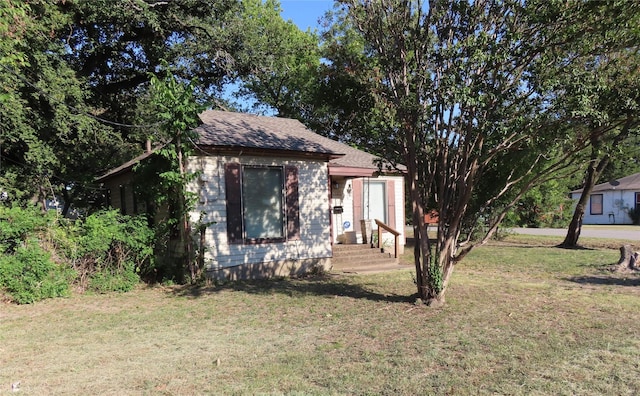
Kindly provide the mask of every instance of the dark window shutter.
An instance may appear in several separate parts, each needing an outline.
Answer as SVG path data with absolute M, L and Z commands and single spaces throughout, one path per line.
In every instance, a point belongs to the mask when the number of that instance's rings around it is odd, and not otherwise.
M 236 244 L 243 242 L 243 227 L 241 192 L 241 167 L 239 163 L 226 163 L 225 168 L 226 206 L 227 216 L 227 234 L 229 243 Z
M 286 195 L 285 199 L 286 207 L 286 221 L 287 239 L 292 240 L 296 240 L 300 239 L 299 199 L 298 184 L 298 169 L 293 166 L 285 166 L 285 189 Z

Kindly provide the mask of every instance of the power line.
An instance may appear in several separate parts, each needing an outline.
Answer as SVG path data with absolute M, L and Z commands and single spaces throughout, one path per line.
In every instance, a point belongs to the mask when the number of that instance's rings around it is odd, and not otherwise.
M 164 121 L 152 124 L 141 125 L 120 123 L 118 122 L 109 120 L 99 117 L 70 105 L 54 98 L 31 82 L 25 77 L 5 65 L 0 64 L 1 67 L 18 78 L 23 82 L 37 91 L 42 95 L 46 97 L 51 101 L 62 105 L 74 111 L 75 113 L 84 115 L 104 124 L 127 128 L 154 128 L 166 123 L 168 121 Z
M 73 181 L 67 180 L 57 175 L 53 174 L 49 174 L 38 171 L 35 167 L 25 163 L 3 155 L 3 160 L 11 162 L 18 166 L 36 171 L 39 175 L 48 179 L 51 178 L 55 179 L 67 185 L 73 184 L 89 190 L 95 190 L 97 191 L 102 190 L 102 187 L 98 187 L 98 183 L 81 183 L 77 181 Z

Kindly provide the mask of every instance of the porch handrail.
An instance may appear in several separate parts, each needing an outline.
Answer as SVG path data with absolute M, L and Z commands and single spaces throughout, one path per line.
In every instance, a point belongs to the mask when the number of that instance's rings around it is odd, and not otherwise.
M 395 246 L 394 253 L 394 258 L 398 258 L 398 254 L 400 246 L 399 239 L 400 232 L 383 223 L 383 222 L 375 218 L 375 222 L 378 227 L 377 234 L 378 232 L 378 248 L 382 248 L 382 229 L 387 231 L 394 235 L 394 242 Z

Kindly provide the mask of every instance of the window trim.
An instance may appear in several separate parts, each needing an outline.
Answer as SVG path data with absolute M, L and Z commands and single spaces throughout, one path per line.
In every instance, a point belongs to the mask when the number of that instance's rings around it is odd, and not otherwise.
M 227 235 L 229 244 L 256 245 L 274 243 L 281 243 L 291 240 L 300 240 L 299 202 L 298 179 L 298 168 L 291 165 L 260 165 L 242 164 L 234 162 L 225 163 L 225 186 L 227 218 Z M 283 216 L 282 228 L 283 236 L 275 238 L 246 238 L 243 181 L 244 171 L 246 167 L 253 168 L 263 168 L 280 169 L 282 173 L 281 195 Z
M 242 208 L 242 235 L 245 244 L 252 244 L 280 243 L 286 241 L 286 225 L 287 221 L 286 217 L 285 198 L 283 193 L 285 186 L 285 176 L 283 167 L 279 166 L 247 165 L 241 165 L 241 190 L 242 198 L 241 196 Z M 245 226 L 246 220 L 246 212 L 244 184 L 244 177 L 247 169 L 255 169 L 276 170 L 280 172 L 280 180 L 281 182 L 279 187 L 280 195 L 281 220 L 280 229 L 282 236 L 263 238 L 247 238 L 247 231 Z
M 590 197 L 590 214 L 593 215 L 603 215 L 604 211 L 604 203 L 603 194 L 591 194 Z M 594 210 L 594 197 L 599 197 L 600 200 L 599 205 L 600 207 L 599 212 L 595 211 Z

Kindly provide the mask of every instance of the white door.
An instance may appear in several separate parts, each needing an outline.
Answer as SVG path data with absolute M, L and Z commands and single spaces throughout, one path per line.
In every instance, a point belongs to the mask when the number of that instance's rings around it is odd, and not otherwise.
M 382 181 L 365 181 L 363 188 L 363 219 L 372 219 L 372 225 L 373 229 L 377 229 L 374 219 L 378 219 L 385 223 L 388 221 L 387 216 L 386 187 L 386 182 Z

